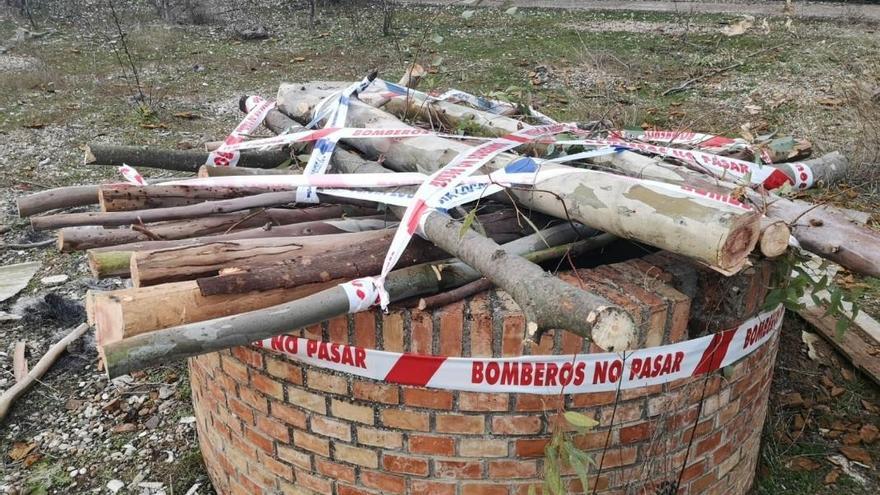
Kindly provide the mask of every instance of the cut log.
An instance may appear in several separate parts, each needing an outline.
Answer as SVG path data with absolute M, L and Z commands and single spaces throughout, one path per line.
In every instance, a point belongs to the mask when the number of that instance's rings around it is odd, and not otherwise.
M 50 189 L 17 198 L 18 213 L 21 218 L 56 209 L 91 205 L 97 203 L 98 186 L 88 185 L 84 186 L 73 186 Z
M 291 173 L 288 169 L 262 169 L 238 167 L 221 167 L 202 165 L 198 170 L 197 175 L 199 178 L 210 177 L 233 176 L 242 175 L 281 175 Z
M 201 166 L 206 164 L 209 153 L 195 150 L 171 150 L 142 146 L 123 146 L 96 144 L 86 145 L 84 160 L 84 164 L 120 166 L 126 163 L 137 168 L 144 167 L 191 172 L 196 172 Z M 275 168 L 290 159 L 289 153 L 278 150 L 272 151 L 248 151 L 242 152 L 238 163 L 238 167 L 263 168 Z
M 66 351 L 68 345 L 83 335 L 89 329 L 88 325 L 84 323 L 73 330 L 67 335 L 59 341 L 51 346 L 47 352 L 27 374 L 27 375 L 3 392 L 0 396 L 0 423 L 5 418 L 15 400 L 25 392 L 45 374 L 62 353 Z
M 386 221 L 383 216 L 374 216 L 349 219 L 337 219 L 276 226 L 267 226 L 250 229 L 236 230 L 227 234 L 172 240 L 147 241 L 123 244 L 91 249 L 87 252 L 89 266 L 93 276 L 97 278 L 118 277 L 128 277 L 130 273 L 131 254 L 136 251 L 147 251 L 237 240 L 277 237 L 288 237 L 325 235 L 381 229 L 397 224 Z
M 770 219 L 783 221 L 789 226 L 791 233 L 804 249 L 837 263 L 856 273 L 880 277 L 880 233 L 851 219 L 847 211 L 828 205 L 816 205 L 798 200 L 792 200 L 771 194 L 765 196 L 746 188 L 747 198 Z M 729 191 L 735 189 L 735 186 L 683 167 L 633 153 L 625 151 L 595 158 L 596 162 L 614 167 L 633 176 L 642 177 L 679 184 L 685 183 L 700 190 L 713 191 L 720 187 Z M 811 165 L 812 159 L 805 164 Z
M 311 294 L 335 285 L 341 281 L 331 281 L 293 288 L 241 294 L 202 296 L 195 281 L 187 281 L 142 288 L 131 288 L 105 292 L 88 291 L 86 308 L 89 312 L 88 318 L 96 327 L 99 347 L 108 343 L 159 329 L 222 317 L 273 306 Z
M 98 190 L 99 203 L 102 211 L 106 212 L 127 211 L 184 206 L 211 201 L 231 199 L 271 192 L 290 191 L 290 187 L 227 187 L 217 186 L 155 185 L 141 186 L 129 184 L 101 185 Z
M 58 236 L 58 245 L 61 252 L 66 252 L 154 240 L 156 238 L 171 240 L 225 233 L 237 229 L 246 229 L 271 225 L 284 225 L 331 219 L 348 216 L 363 216 L 375 213 L 375 209 L 338 205 L 321 206 L 297 209 L 284 209 L 276 208 L 247 212 L 240 212 L 188 220 L 172 221 L 144 225 L 153 237 L 143 232 L 126 228 L 80 227 L 71 227 L 60 229 Z
M 367 256 L 367 252 L 381 257 L 389 244 L 394 231 L 384 230 L 310 237 L 246 239 L 218 242 L 148 251 L 134 251 L 131 257 L 131 278 L 135 287 L 139 287 L 216 275 L 221 268 L 261 266 L 299 260 L 308 260 L 318 255 L 328 253 L 351 244 L 361 246 L 360 256 Z
M 203 295 L 247 292 L 253 290 L 267 290 L 277 288 L 294 287 L 300 284 L 337 278 L 350 279 L 373 275 L 380 273 L 385 254 L 390 245 L 391 233 L 374 246 L 363 246 L 359 245 L 343 246 L 315 256 L 305 256 L 293 261 L 262 267 L 249 268 L 214 277 L 200 278 L 198 282 Z M 514 213 L 510 211 L 478 215 L 477 220 L 487 235 L 497 242 L 509 242 L 522 234 Z M 445 255 L 443 251 L 420 239 L 416 239 L 405 251 L 398 266 L 407 266 L 437 259 Z
M 135 370 L 187 357 L 246 344 L 316 323 L 348 312 L 350 303 L 344 289 L 335 287 L 289 302 L 263 309 L 212 320 L 145 333 L 102 346 L 107 373 L 112 377 Z M 417 265 L 392 272 L 386 282 L 386 288 L 394 301 L 429 293 L 434 293 L 467 283 L 480 277 L 480 273 L 461 261 L 443 264 L 443 277 L 438 278 L 432 265 Z M 560 240 L 573 241 L 579 233 L 566 224 L 510 243 L 496 255 L 501 257 L 534 252 L 549 244 L 558 245 Z M 622 317 L 616 339 L 627 329 L 632 330 L 632 319 L 610 306 L 611 315 Z M 441 214 L 430 215 L 446 223 Z M 457 237 L 460 227 L 451 225 Z M 603 318 L 604 324 L 608 324 L 610 318 Z M 542 272 L 541 277 L 550 277 Z
M 832 184 L 844 178 L 852 169 L 849 162 L 844 155 L 838 152 L 832 152 L 806 162 L 809 166 L 815 183 L 826 185 Z M 806 176 L 799 178 L 795 177 L 796 172 L 790 165 L 783 163 L 772 165 L 784 172 L 795 183 L 806 180 Z
M 786 223 L 780 220 L 776 220 L 766 217 L 762 217 L 761 222 L 761 234 L 759 244 L 760 253 L 769 258 L 777 257 L 783 254 L 787 251 L 791 234 L 791 230 Z

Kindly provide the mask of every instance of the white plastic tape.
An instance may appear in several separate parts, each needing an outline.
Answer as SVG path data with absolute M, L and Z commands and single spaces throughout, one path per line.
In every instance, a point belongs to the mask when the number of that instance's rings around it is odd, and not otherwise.
M 119 173 L 125 178 L 128 183 L 135 185 L 147 185 L 146 181 L 136 169 L 126 164 L 124 164 L 118 168 Z
M 379 296 L 375 285 L 371 277 L 356 279 L 339 285 L 345 292 L 349 302 L 349 313 L 354 313 L 363 311 L 369 308 L 378 302 Z
M 269 111 L 275 107 L 274 101 L 267 101 L 258 96 L 250 96 L 246 103 L 246 107 L 251 109 L 239 124 L 225 139 L 221 146 L 209 153 L 208 157 L 205 164 L 209 166 L 228 166 L 233 167 L 237 165 L 240 157 L 240 151 L 232 149 L 232 146 L 240 143 L 262 123 Z
M 283 335 L 262 340 L 252 345 L 282 354 L 293 360 L 322 368 L 389 383 L 452 390 L 497 393 L 525 393 L 547 395 L 616 391 L 661 384 L 712 372 L 735 363 L 759 349 L 777 333 L 784 317 L 784 308 L 780 305 L 774 309 L 760 314 L 733 328 L 699 338 L 678 343 L 626 352 L 567 355 L 541 355 L 500 358 L 451 357 L 391 352 Z M 357 307 L 374 296 L 365 284 L 361 287 L 348 285 L 356 293 L 349 297 L 351 306 Z
M 812 169 L 804 163 L 800 162 L 787 164 L 793 173 L 794 179 L 794 187 L 797 189 L 806 189 L 812 187 L 814 183 L 814 175 Z

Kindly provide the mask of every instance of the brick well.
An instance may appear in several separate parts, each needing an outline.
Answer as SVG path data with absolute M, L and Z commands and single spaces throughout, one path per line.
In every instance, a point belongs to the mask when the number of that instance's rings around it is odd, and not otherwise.
M 259 493 L 360 495 L 364 494 L 525 495 L 534 484 L 540 494 L 544 447 L 552 431 L 560 396 L 458 392 L 387 384 L 300 364 L 263 349 L 243 347 L 190 359 L 190 372 L 200 445 L 217 493 L 234 495 Z M 681 472 L 680 494 L 743 494 L 752 486 L 777 344 L 776 336 L 749 357 L 718 372 L 661 385 L 622 391 L 615 407 L 615 392 L 568 395 L 563 398 L 565 409 L 580 411 L 601 421 L 598 429 L 576 439 L 580 447 L 589 450 L 603 469 L 593 468 L 588 493 L 596 486 L 598 493 L 672 494 Z M 718 330 L 755 313 L 763 299 L 770 268 L 763 262 L 730 280 L 668 255 L 659 254 L 579 272 L 580 280 L 564 274 L 571 283 L 581 283 L 630 310 L 641 326 L 640 346 L 666 345 L 700 335 L 709 327 Z M 523 348 L 523 318 L 515 303 L 503 292 L 491 291 L 433 311 L 397 310 L 385 315 L 375 311 L 340 317 L 291 334 L 304 337 L 391 351 L 456 356 L 504 356 L 592 352 L 578 336 L 564 332 L 550 333 L 531 351 Z M 566 473 L 570 493 L 584 493 L 576 476 Z M 693 438 L 684 471 L 682 467 L 692 434 Z

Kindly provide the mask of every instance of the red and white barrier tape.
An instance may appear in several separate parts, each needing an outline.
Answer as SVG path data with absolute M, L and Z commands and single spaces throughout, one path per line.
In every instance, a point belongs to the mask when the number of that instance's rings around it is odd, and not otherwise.
M 250 109 L 242 121 L 236 127 L 225 139 L 222 145 L 215 150 L 209 153 L 205 165 L 212 166 L 224 166 L 235 167 L 239 161 L 240 153 L 238 150 L 232 148 L 232 146 L 240 143 L 262 123 L 269 111 L 275 107 L 275 102 L 265 100 L 258 96 L 252 96 L 247 99 L 246 108 Z
M 146 181 L 136 169 L 126 164 L 121 165 L 123 166 L 118 167 L 118 172 L 125 178 L 128 183 L 135 185 L 147 185 Z
M 757 350 L 776 334 L 783 320 L 784 308 L 780 304 L 776 309 L 762 313 L 733 328 L 693 340 L 623 353 L 524 356 L 505 358 L 485 358 L 451 357 L 391 352 L 301 338 L 286 335 L 269 338 L 252 345 L 283 354 L 293 360 L 322 368 L 389 383 L 452 390 L 497 393 L 525 393 L 546 395 L 591 393 L 630 389 L 661 384 L 714 371 L 737 362 Z

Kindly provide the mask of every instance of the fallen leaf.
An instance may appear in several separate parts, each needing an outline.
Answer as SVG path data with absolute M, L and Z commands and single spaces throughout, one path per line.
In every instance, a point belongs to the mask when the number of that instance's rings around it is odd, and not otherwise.
M 163 123 L 156 124 L 144 123 L 146 124 L 142 124 L 139 126 L 145 129 L 167 129 L 168 127 L 167 125 Z
M 28 468 L 40 460 L 43 457 L 39 453 L 33 452 L 26 457 L 22 463 L 24 467 Z
M 116 434 L 122 433 L 126 433 L 134 431 L 137 429 L 137 425 L 130 423 L 125 423 L 118 425 L 114 426 L 111 431 Z
M 188 112 L 182 112 L 174 113 L 173 116 L 177 118 L 189 120 L 193 120 L 203 118 L 199 115 L 191 112 L 186 111 Z
M 29 129 L 41 129 L 45 127 L 46 125 L 45 123 L 37 122 L 32 122 L 23 124 L 22 123 L 22 127 Z
M 762 112 L 762 107 L 757 105 L 745 105 L 744 107 L 750 115 L 756 115 Z
M 859 444 L 861 440 L 860 435 L 856 433 L 847 433 L 843 435 L 841 441 L 846 445 L 850 445 L 850 446 Z
M 841 106 L 845 103 L 844 99 L 836 97 L 826 97 L 820 98 L 816 102 L 820 105 L 828 107 L 836 107 Z
M 815 334 L 810 332 L 802 331 L 801 336 L 802 341 L 807 347 L 807 354 L 809 358 L 813 361 L 819 361 L 819 356 L 816 350 L 815 344 L 821 338 Z
M 864 464 L 869 466 L 873 465 L 873 461 L 869 453 L 865 449 L 851 446 L 844 446 L 839 448 L 840 452 L 850 460 Z
M 871 402 L 864 399 L 860 400 L 862 406 L 865 410 L 869 412 L 874 413 L 878 412 L 878 409 L 876 405 L 875 405 Z
M 304 57 L 295 57 L 291 60 L 294 62 L 302 62 L 306 61 L 306 58 Z
M 832 387 L 831 391 L 830 392 L 832 397 L 839 397 L 839 396 L 844 394 L 846 390 L 844 388 L 840 387 Z
M 840 475 L 840 471 L 836 469 L 833 469 L 827 473 L 823 481 L 825 485 L 836 483 Z
M 866 424 L 860 428 L 859 433 L 860 438 L 863 443 L 867 444 L 871 444 L 875 442 L 878 438 L 878 429 L 875 425 L 871 424 Z
M 793 392 L 788 394 L 783 395 L 781 399 L 781 405 L 785 406 L 794 407 L 799 407 L 803 405 L 804 401 L 799 392 Z
M 82 406 L 84 402 L 83 400 L 75 399 L 70 399 L 66 401 L 65 405 L 65 409 L 69 411 L 73 411 L 77 410 Z
M 787 462 L 787 467 L 795 471 L 812 471 L 817 469 L 821 467 L 821 464 L 814 460 L 806 457 L 798 457 Z
M 23 459 L 35 449 L 37 445 L 33 442 L 15 442 L 12 447 L 8 454 L 9 458 L 15 461 Z
M 794 417 L 793 422 L 791 428 L 794 431 L 801 431 L 805 428 L 806 424 L 804 417 L 797 413 Z

